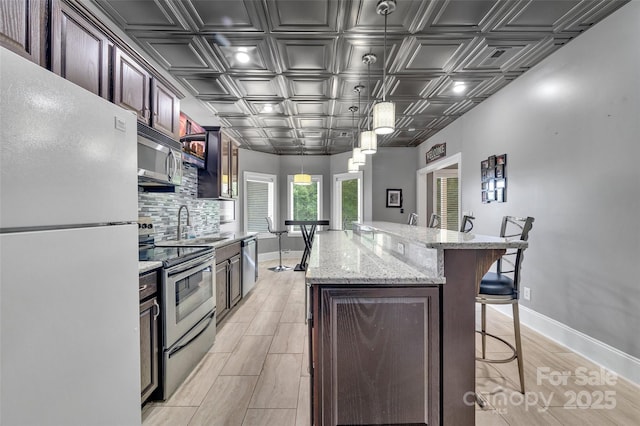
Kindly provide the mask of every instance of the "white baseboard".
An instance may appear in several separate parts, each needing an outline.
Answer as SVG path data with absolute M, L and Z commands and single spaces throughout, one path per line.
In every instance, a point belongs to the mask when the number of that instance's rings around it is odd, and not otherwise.
M 294 259 L 296 262 L 296 264 L 300 262 L 303 252 L 304 251 L 283 251 L 282 256 L 283 260 L 293 261 Z M 279 259 L 279 251 L 274 252 L 260 253 L 259 252 L 258 257 L 259 262 L 264 261 L 270 261 Z M 285 265 L 288 266 L 296 266 L 294 265 Z
M 550 339 L 566 347 L 597 364 L 640 386 L 640 360 L 609 345 L 593 338 L 562 323 L 524 306 L 520 305 L 520 322 Z M 512 318 L 512 310 L 511 305 L 492 305 L 490 307 Z

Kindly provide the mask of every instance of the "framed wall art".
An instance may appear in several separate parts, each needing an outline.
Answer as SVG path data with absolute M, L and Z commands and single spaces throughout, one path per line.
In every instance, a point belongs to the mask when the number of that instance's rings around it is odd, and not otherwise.
M 387 189 L 386 192 L 387 193 L 386 200 L 386 207 L 397 208 L 402 208 L 402 189 Z
M 481 199 L 483 203 L 498 202 L 506 202 L 506 169 L 507 155 L 505 154 L 489 156 L 486 160 L 481 160 Z

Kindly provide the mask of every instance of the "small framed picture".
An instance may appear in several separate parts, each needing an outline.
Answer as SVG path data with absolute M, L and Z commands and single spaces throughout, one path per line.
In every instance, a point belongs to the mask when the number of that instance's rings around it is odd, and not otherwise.
M 496 200 L 496 196 L 495 191 L 487 191 L 487 197 L 488 201 L 494 201 Z
M 506 154 L 503 154 L 496 157 L 496 164 L 499 165 L 505 165 L 506 163 Z
M 482 191 L 484 191 L 488 190 L 488 182 L 483 182 L 482 181 L 481 186 Z
M 386 207 L 397 208 L 402 208 L 402 189 L 387 189 Z
M 506 186 L 506 180 L 504 179 L 496 179 L 495 181 L 495 185 L 496 189 L 505 188 Z
M 484 169 L 481 172 L 481 180 L 484 181 L 487 179 L 488 170 Z
M 495 184 L 495 180 L 493 179 L 492 179 L 488 181 L 488 190 L 490 191 L 494 191 L 496 188 Z
M 482 203 L 487 203 L 488 201 L 487 191 L 482 191 Z
M 498 178 L 503 178 L 504 176 L 504 165 L 502 164 L 498 164 L 495 169 L 495 177 Z
M 487 170 L 487 177 L 488 179 L 492 179 L 496 177 L 495 172 L 496 172 L 495 167 Z
M 481 169 L 487 169 L 489 167 L 489 163 L 488 160 L 484 160 L 482 161 L 481 162 Z
M 505 202 L 504 191 L 505 191 L 504 188 L 498 188 L 496 191 L 496 201 L 499 202 Z
M 488 158 L 488 167 L 490 168 L 494 168 L 496 164 L 496 156 L 491 156 L 489 157 Z

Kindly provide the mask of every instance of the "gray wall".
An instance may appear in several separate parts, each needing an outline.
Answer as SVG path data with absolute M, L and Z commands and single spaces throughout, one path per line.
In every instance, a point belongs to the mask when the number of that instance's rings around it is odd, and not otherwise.
M 406 223 L 409 213 L 416 212 L 416 160 L 417 148 L 379 148 L 373 159 L 372 194 L 372 220 L 400 223 Z M 403 200 L 402 207 L 403 212 L 398 208 L 386 208 L 386 189 L 402 189 Z
M 497 235 L 502 215 L 534 216 L 535 220 L 523 266 L 522 284 L 531 288 L 531 302 L 521 300 L 521 304 L 633 356 L 640 357 L 640 285 L 640 223 L 637 218 L 640 207 L 640 169 L 637 165 L 640 154 L 640 92 L 637 85 L 640 72 L 640 54 L 638 48 L 640 37 L 640 2 L 631 2 L 574 40 L 419 147 L 420 159 L 433 144 L 446 142 L 449 154 L 462 151 L 462 211 L 472 210 L 476 217 L 474 232 Z M 480 198 L 480 161 L 490 155 L 507 153 L 507 203 L 482 204 Z

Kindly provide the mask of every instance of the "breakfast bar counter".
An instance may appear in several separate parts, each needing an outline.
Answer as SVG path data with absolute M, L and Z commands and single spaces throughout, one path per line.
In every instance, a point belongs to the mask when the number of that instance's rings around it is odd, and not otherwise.
M 309 302 L 308 314 L 310 357 L 312 419 L 314 425 L 365 424 L 475 425 L 475 298 L 480 279 L 507 248 L 525 247 L 527 243 L 486 236 L 383 222 L 368 222 L 354 225 L 354 231 L 335 231 L 316 234 L 306 274 Z

